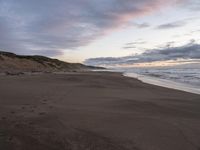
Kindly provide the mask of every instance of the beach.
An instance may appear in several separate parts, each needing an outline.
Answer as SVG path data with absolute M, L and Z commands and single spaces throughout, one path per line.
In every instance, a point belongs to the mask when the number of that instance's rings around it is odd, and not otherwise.
M 136 79 L 124 76 L 120 73 L 108 72 L 70 72 L 72 73 L 58 74 L 52 73 L 29 75 L 25 74 L 21 75 L 0 75 L 0 150 L 200 150 L 200 95 L 148 84 L 142 82 Z

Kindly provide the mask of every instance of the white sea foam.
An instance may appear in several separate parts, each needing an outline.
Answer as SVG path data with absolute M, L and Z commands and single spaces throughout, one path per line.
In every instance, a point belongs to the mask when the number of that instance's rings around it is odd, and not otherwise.
M 115 69 L 115 70 L 119 70 L 125 74 L 127 76 L 137 78 L 142 81 L 147 83 L 165 87 L 181 90 L 193 93 L 200 94 L 200 69 L 198 68 L 185 68 L 181 67 L 183 68 L 128 68 L 124 69 L 120 68 Z
M 136 78 L 142 81 L 142 82 L 151 84 L 155 85 L 169 88 L 174 89 L 175 89 L 188 92 L 196 94 L 200 94 L 200 88 L 196 86 L 183 83 L 172 81 L 173 80 L 164 79 L 153 77 L 142 75 L 137 74 L 133 73 L 124 73 L 124 77 L 125 76 Z

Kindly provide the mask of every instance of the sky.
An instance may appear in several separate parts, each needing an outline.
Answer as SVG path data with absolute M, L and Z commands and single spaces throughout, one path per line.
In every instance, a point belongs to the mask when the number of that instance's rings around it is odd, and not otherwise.
M 0 0 L 0 50 L 26 55 L 42 55 L 60 59 L 69 62 L 82 62 L 86 64 L 103 66 L 108 65 L 117 66 L 152 65 L 158 65 L 184 63 L 199 62 L 200 58 L 200 0 L 41 0 Z

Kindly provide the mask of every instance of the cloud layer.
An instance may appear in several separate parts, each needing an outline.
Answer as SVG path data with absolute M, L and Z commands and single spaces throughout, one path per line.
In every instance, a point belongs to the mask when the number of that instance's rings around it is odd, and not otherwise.
M 175 28 L 182 27 L 187 24 L 186 23 L 185 21 L 175 21 L 177 22 L 173 22 L 159 25 L 159 26 L 155 28 L 157 29 L 171 29 Z
M 48 53 L 49 50 L 52 55 L 62 54 L 62 50 L 69 49 L 75 49 L 78 47 L 86 45 L 90 43 L 95 39 L 108 33 L 114 29 L 121 27 L 133 18 L 145 15 L 165 6 L 179 3 L 186 0 L 122 0 L 58 0 L 18 0 L 20 1 L 12 0 L 0 0 L 0 50 L 7 50 L 19 53 Z M 137 26 L 141 28 L 148 27 L 148 24 L 138 24 Z
M 200 44 L 195 44 L 194 42 L 190 42 L 190 43 L 180 47 L 167 47 L 160 49 L 155 49 L 147 51 L 146 52 L 139 55 L 122 57 L 114 58 L 112 57 L 92 58 L 85 61 L 85 64 L 101 66 L 99 65 L 106 65 L 110 66 L 115 65 L 122 65 L 126 64 L 128 65 L 136 63 L 149 63 L 159 61 L 177 60 L 180 59 L 200 59 Z

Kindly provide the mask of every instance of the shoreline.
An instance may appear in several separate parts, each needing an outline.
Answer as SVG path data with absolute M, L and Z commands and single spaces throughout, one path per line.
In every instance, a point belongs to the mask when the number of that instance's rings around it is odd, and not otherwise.
M 178 82 L 177 82 L 170 80 L 158 78 L 149 76 L 141 75 L 134 73 L 123 73 L 124 76 L 134 78 L 139 80 L 145 83 L 146 83 L 158 86 L 172 89 L 177 90 L 178 90 L 191 93 L 195 94 L 199 94 L 200 96 L 200 89 L 197 89 L 199 88 L 191 85 Z
M 106 69 L 102 70 L 102 72 L 112 72 L 121 73 L 123 76 L 133 78 L 143 82 L 144 83 L 145 83 L 157 86 L 171 89 L 176 90 L 177 90 L 190 93 L 195 94 L 196 94 L 200 95 L 200 88 L 199 88 L 195 86 L 191 86 L 193 85 L 177 82 L 171 80 L 163 79 L 155 77 L 148 76 L 142 75 L 135 73 L 129 73 L 124 71 L 116 70 L 110 70 L 112 69 L 104 70 Z M 98 72 L 98 70 L 94 70 L 94 72 Z

